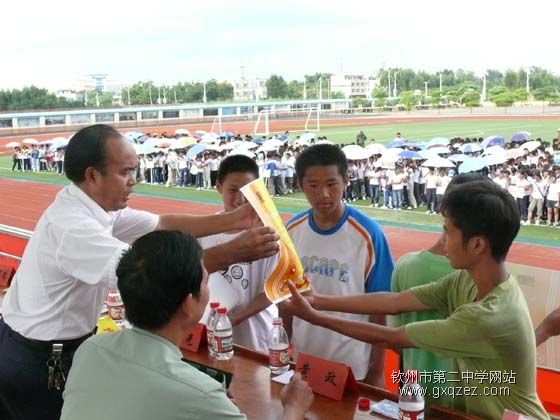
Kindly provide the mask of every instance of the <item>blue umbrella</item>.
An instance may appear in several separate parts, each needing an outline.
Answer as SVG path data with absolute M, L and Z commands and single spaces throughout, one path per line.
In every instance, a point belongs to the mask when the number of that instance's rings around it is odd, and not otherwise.
M 260 145 L 267 139 L 261 138 L 255 138 L 257 139 L 252 139 L 253 142 L 259 145 Z
M 473 153 L 482 150 L 482 147 L 477 143 L 467 143 L 469 144 L 465 144 L 462 148 L 463 153 Z
M 406 143 L 407 142 L 403 139 L 396 138 L 390 142 L 389 143 L 387 146 L 387 148 L 403 147 Z
M 504 138 L 500 136 L 494 135 L 495 136 L 490 136 L 485 138 L 481 144 L 482 147 L 485 148 L 493 146 L 498 145 L 503 147 L 505 144 Z
M 288 139 L 288 136 L 284 134 L 279 134 L 281 135 L 276 135 L 275 137 L 280 140 L 285 141 L 289 140 Z
M 199 154 L 200 153 L 205 150 L 207 145 L 204 143 L 199 143 L 194 145 L 188 150 L 187 155 L 187 157 L 192 158 Z
M 155 138 L 149 138 L 143 142 L 143 145 L 147 147 L 150 146 L 155 146 L 159 145 L 159 139 Z
M 510 139 L 511 142 L 525 142 L 531 140 L 531 133 L 530 133 L 526 131 L 523 131 L 516 133 L 511 136 Z
M 560 156 L 555 156 L 554 159 L 554 163 L 556 164 L 560 164 Z
M 464 161 L 459 167 L 459 174 L 478 171 L 488 166 L 488 162 L 482 157 L 478 157 L 476 158 L 469 158 Z
M 437 146 L 448 146 L 450 142 L 448 138 L 439 137 L 435 137 L 428 141 L 426 147 L 429 148 Z
M 220 137 L 230 138 L 234 136 L 234 133 L 230 131 L 225 131 L 220 134 Z
M 462 162 L 469 158 L 467 156 L 463 154 L 455 154 L 446 158 L 454 162 Z
M 411 148 L 415 148 L 422 149 L 424 145 L 423 146 L 422 142 L 411 141 L 407 141 L 403 146 L 404 147 Z
M 404 159 L 423 159 L 423 158 L 419 153 L 412 151 L 408 150 L 404 150 L 398 154 L 398 156 Z

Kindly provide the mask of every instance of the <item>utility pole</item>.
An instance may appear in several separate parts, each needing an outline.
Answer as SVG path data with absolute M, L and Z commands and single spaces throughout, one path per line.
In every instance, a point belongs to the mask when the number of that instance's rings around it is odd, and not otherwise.
M 442 92 L 442 74 L 440 71 L 439 76 L 439 90 L 441 94 Z
M 203 103 L 206 103 L 207 101 L 206 86 L 206 82 L 203 82 Z
M 427 87 L 429 82 L 424 81 L 426 82 L 424 82 L 425 88 L 425 96 L 427 99 L 428 94 Z

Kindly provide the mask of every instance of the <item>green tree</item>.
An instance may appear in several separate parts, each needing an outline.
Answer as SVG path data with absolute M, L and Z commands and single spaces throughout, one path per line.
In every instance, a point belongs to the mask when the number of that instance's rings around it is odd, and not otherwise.
M 386 98 L 384 97 L 377 97 L 374 99 L 374 103 L 375 107 L 382 107 L 386 106 Z
M 514 95 L 511 91 L 508 91 L 501 93 L 492 97 L 491 101 L 495 103 L 497 107 L 506 107 L 510 106 L 514 103 L 515 99 Z
M 288 95 L 288 85 L 285 81 L 282 76 L 272 74 L 266 82 L 267 94 L 269 98 L 286 98 Z
M 461 103 L 466 106 L 469 107 L 478 107 L 480 104 L 480 93 L 475 90 L 471 90 L 464 93 L 461 98 Z
M 519 89 L 516 89 L 512 92 L 514 97 L 516 101 L 526 101 L 528 97 L 528 93 L 527 93 L 526 89 L 522 88 L 517 88 Z
M 400 101 L 403 106 L 408 110 L 411 110 L 414 105 L 418 102 L 417 99 L 413 93 L 413 92 L 409 91 L 405 91 L 400 94 Z
M 287 90 L 287 97 L 291 99 L 302 99 L 303 97 L 303 83 L 296 80 L 293 80 L 288 83 Z
M 343 92 L 337 91 L 333 91 L 335 92 L 331 92 L 331 99 L 345 99 L 345 96 Z
M 492 69 L 490 69 L 486 71 L 486 75 L 487 87 L 490 88 L 503 84 L 503 75 L 500 71 Z
M 378 87 L 374 89 L 373 88 L 372 95 L 375 98 L 385 98 L 388 96 L 387 93 L 386 89 L 385 89 L 381 87 Z
M 517 74 L 514 70 L 508 69 L 505 74 L 504 76 L 503 83 L 506 88 L 512 90 L 518 87 L 518 79 Z
M 544 87 L 536 89 L 532 91 L 532 94 L 535 100 L 544 101 L 548 100 L 550 101 L 554 101 L 558 100 L 558 95 L 559 97 L 558 91 L 552 86 L 547 86 L 549 87 Z

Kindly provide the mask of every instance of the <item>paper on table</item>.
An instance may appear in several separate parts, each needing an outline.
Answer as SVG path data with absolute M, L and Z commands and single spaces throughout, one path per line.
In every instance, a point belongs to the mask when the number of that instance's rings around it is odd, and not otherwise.
M 285 385 L 289 383 L 295 372 L 294 370 L 289 370 L 289 371 L 274 377 L 272 377 L 272 381 L 274 381 Z
M 294 246 L 275 205 L 270 196 L 261 178 L 257 179 L 241 188 L 241 191 L 252 206 L 265 226 L 271 227 L 277 232 L 280 237 L 279 243 L 280 247 L 279 257 L 277 266 L 266 281 L 265 286 L 265 292 L 268 299 L 274 303 L 278 303 L 290 297 L 291 295 L 285 283 L 289 279 L 294 283 L 299 291 L 309 290 L 310 286 L 304 274 L 303 267 Z

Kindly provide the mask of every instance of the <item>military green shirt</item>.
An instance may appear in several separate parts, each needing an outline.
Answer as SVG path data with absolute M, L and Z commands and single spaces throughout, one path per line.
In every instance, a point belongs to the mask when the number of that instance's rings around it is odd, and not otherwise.
M 114 333 L 97 335 L 85 341 L 79 348 L 75 355 L 63 396 L 64 400 L 61 420 L 95 420 L 104 419 L 137 420 L 221 419 L 236 420 L 246 419 L 226 395 L 222 385 L 213 379 L 181 360 L 182 355 L 179 349 L 168 340 L 144 330 L 135 328 Z
M 452 273 L 437 282 L 410 289 L 421 302 L 437 310 L 446 319 L 425 321 L 408 324 L 405 328 L 408 338 L 419 348 L 433 352 L 436 356 L 453 358 L 458 368 L 454 378 L 460 382 L 449 385 L 461 386 L 465 396 L 465 412 L 489 419 L 501 419 L 505 408 L 538 419 L 549 419 L 536 393 L 536 351 L 534 331 L 525 299 L 516 279 L 512 276 L 496 287 L 480 301 L 475 301 L 477 286 L 465 270 Z

